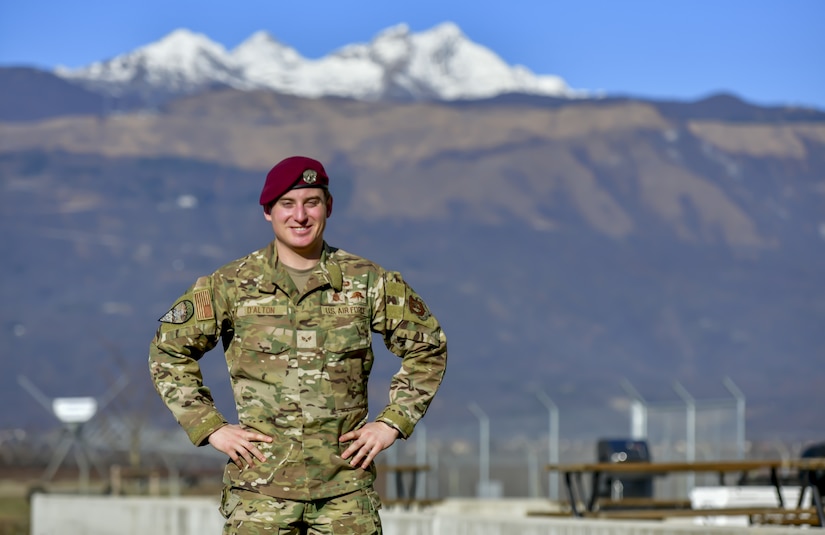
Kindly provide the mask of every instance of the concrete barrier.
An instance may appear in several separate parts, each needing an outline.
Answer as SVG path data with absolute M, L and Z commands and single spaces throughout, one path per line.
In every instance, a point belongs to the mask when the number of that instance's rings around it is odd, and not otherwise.
M 418 511 L 384 509 L 381 516 L 385 535 L 665 535 L 762 535 L 799 534 L 799 528 L 769 527 L 703 526 L 684 522 L 651 522 L 602 520 L 559 517 L 526 517 L 526 511 L 548 503 L 543 501 L 511 500 L 447 500 L 438 506 Z M 204 535 L 221 533 L 223 519 L 217 509 L 217 498 L 201 497 L 135 497 L 35 494 L 32 498 L 31 535 Z
M 45 494 L 34 494 L 31 503 L 31 535 L 193 535 L 220 534 L 224 519 L 217 510 L 217 498 L 197 497 L 133 497 Z
M 799 534 L 799 528 L 765 527 L 700 526 L 693 523 L 625 521 L 567 518 L 500 518 L 483 515 L 476 516 L 447 514 L 436 514 L 426 518 L 409 513 L 393 512 L 382 516 L 384 527 L 384 535 L 666 535 L 756 535 Z

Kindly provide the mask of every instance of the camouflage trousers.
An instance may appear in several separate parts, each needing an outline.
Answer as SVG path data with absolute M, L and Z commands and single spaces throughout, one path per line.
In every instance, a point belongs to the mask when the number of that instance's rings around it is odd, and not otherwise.
M 225 535 L 382 535 L 382 529 L 378 511 L 381 507 L 380 499 L 372 486 L 345 495 L 310 501 L 296 501 L 272 497 L 253 492 L 232 488 L 224 488 L 220 509 L 226 520 L 223 531 Z

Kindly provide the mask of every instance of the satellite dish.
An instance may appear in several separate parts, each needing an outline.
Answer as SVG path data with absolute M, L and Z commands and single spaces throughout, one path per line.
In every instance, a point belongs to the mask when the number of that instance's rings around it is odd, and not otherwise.
M 120 377 L 100 401 L 93 397 L 62 397 L 50 399 L 25 377 L 20 375 L 17 382 L 32 395 L 46 410 L 50 412 L 62 423 L 64 428 L 61 440 L 56 449 L 43 477 L 44 481 L 51 481 L 67 454 L 74 446 L 79 473 L 80 489 L 87 489 L 89 480 L 89 462 L 94 464 L 102 478 L 105 470 L 96 462 L 96 457 L 90 454 L 82 432 L 84 425 L 92 419 L 98 411 L 106 407 L 118 392 L 126 386 L 128 379 L 125 375 Z
M 63 423 L 83 423 L 87 422 L 96 414 L 98 407 L 97 400 L 92 397 L 65 397 L 61 398 L 54 398 L 52 401 L 52 410 L 56 417 Z

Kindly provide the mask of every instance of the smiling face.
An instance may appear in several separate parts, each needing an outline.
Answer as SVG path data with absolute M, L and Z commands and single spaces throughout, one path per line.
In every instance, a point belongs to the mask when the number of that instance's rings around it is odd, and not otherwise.
M 264 212 L 266 220 L 271 222 L 275 235 L 279 258 L 288 266 L 298 269 L 311 268 L 320 257 L 323 244 L 323 236 L 327 218 L 332 214 L 332 197 L 323 188 L 300 188 L 288 191 L 273 203 L 270 210 Z

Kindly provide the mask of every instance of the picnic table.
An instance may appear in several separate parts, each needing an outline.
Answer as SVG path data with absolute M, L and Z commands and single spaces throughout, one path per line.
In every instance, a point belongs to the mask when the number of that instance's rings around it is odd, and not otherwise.
M 417 485 L 418 475 L 430 471 L 430 465 L 378 465 L 378 470 L 379 474 L 384 473 L 392 474 L 395 485 L 396 495 L 396 499 L 383 499 L 384 505 L 397 505 L 407 508 L 414 506 L 423 506 L 430 505 L 438 501 L 434 499 L 417 498 Z
M 616 511 L 608 512 L 606 507 L 601 509 L 599 491 L 602 477 L 620 474 L 638 476 L 642 475 L 662 477 L 673 473 L 718 473 L 720 485 L 725 485 L 725 475 L 731 473 L 741 473 L 743 478 L 749 472 L 764 470 L 769 471 L 771 484 L 776 490 L 778 508 L 737 508 L 736 514 L 772 515 L 781 513 L 802 516 L 814 513 L 813 524 L 822 528 L 825 524 L 825 516 L 822 497 L 816 483 L 816 471 L 825 470 L 825 458 L 800 458 L 792 459 L 741 460 L 684 462 L 680 461 L 648 462 L 608 462 L 547 465 L 547 470 L 556 471 L 562 475 L 572 514 L 577 517 L 598 515 L 603 516 L 642 518 L 662 518 L 670 516 L 734 514 L 731 509 L 689 509 L 663 506 L 656 500 L 634 500 L 632 510 Z M 782 491 L 783 484 L 779 476 L 779 470 L 794 470 L 799 472 L 800 495 L 794 509 L 786 506 Z M 585 474 L 591 474 L 590 495 L 585 497 L 583 479 Z M 811 492 L 812 508 L 802 508 L 805 492 Z

